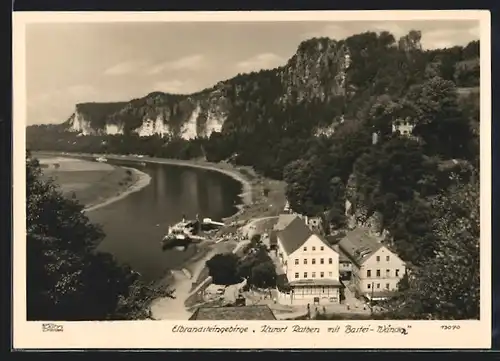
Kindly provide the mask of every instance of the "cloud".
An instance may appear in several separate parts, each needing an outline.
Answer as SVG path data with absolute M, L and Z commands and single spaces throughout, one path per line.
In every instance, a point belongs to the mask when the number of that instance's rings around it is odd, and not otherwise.
M 184 80 L 173 79 L 175 80 L 160 81 L 155 83 L 153 87 L 155 91 L 159 91 L 167 93 L 180 94 L 190 94 L 200 89 L 195 83 L 189 80 Z
M 115 76 L 118 75 L 123 75 L 131 73 L 141 69 L 146 65 L 146 61 L 142 60 L 136 60 L 134 61 L 127 61 L 119 63 L 111 67 L 107 68 L 104 72 L 105 75 Z
M 324 37 L 328 37 L 336 40 L 340 40 L 353 34 L 354 32 L 341 24 L 329 24 L 316 31 L 311 31 L 301 34 L 301 40 L 307 40 L 313 38 Z
M 325 25 L 317 30 L 306 32 L 300 35 L 301 40 L 306 40 L 315 37 L 328 37 L 332 39 L 339 40 L 344 39 L 350 36 L 368 31 L 378 32 L 387 31 L 394 35 L 396 40 L 409 33 L 410 30 L 419 30 L 423 33 L 421 42 L 424 49 L 432 49 L 460 45 L 464 46 L 471 41 L 479 39 L 479 28 L 477 22 L 469 21 L 455 22 L 411 21 L 389 22 L 374 21 L 360 22 L 349 22 L 330 24 Z
M 81 84 L 79 85 L 74 85 L 64 88 L 57 89 L 50 91 L 46 91 L 41 94 L 37 94 L 31 97 L 30 97 L 28 93 L 28 107 L 49 106 L 54 102 L 60 102 L 61 98 L 64 101 L 69 100 L 75 103 L 89 101 L 96 95 L 96 89 L 90 85 Z
M 29 124 L 55 123 L 59 123 L 65 120 L 64 118 L 70 114 L 74 108 L 75 104 L 94 101 L 97 95 L 97 89 L 92 86 L 84 84 L 77 84 L 63 88 L 56 89 L 39 94 L 28 94 L 27 105 L 27 120 Z
M 147 71 L 147 73 L 152 75 L 170 71 L 188 70 L 195 71 L 205 69 L 207 66 L 207 62 L 206 57 L 200 54 L 196 54 L 176 59 L 178 60 L 168 61 L 157 64 Z
M 273 53 L 262 53 L 251 58 L 240 62 L 236 64 L 236 68 L 240 71 L 246 72 L 257 71 L 264 69 L 269 69 L 284 65 L 286 60 L 280 56 Z
M 474 37 L 478 39 L 480 38 L 480 27 L 478 26 L 472 26 L 468 31 L 469 34 Z
M 422 37 L 421 43 L 423 48 L 428 49 L 432 49 L 452 47 L 458 45 L 462 46 L 466 45 L 471 41 L 479 39 L 479 35 L 474 34 L 476 27 L 472 27 L 466 28 L 467 27 L 459 29 L 454 28 L 444 29 L 438 29 L 430 31 L 423 32 Z

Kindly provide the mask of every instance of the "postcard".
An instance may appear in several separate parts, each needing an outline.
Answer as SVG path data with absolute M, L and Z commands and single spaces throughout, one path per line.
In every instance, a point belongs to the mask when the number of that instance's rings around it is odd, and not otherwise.
M 165 12 L 19 12 L 13 14 L 14 116 L 13 340 L 15 349 L 318 349 L 490 348 L 491 338 L 491 93 L 490 16 L 488 11 L 449 11 Z

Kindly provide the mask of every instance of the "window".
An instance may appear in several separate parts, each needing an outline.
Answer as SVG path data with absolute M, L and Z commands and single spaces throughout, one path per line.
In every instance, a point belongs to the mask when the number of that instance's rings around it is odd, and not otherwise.
M 390 258 L 390 256 L 386 256 L 386 261 L 389 262 Z
M 316 251 L 314 250 L 316 249 L 314 245 L 312 248 L 312 251 Z
M 306 265 L 307 265 L 307 259 L 304 259 L 304 260 L 303 264 Z
M 390 277 L 390 269 L 386 269 L 386 277 Z
M 377 283 L 377 289 L 381 288 L 380 287 L 380 283 Z
M 312 260 L 312 264 L 316 264 L 315 259 L 314 257 Z
M 307 272 L 304 272 L 304 278 L 307 278 Z
M 329 272 L 329 277 L 332 277 L 333 273 L 331 272 Z
M 304 246 L 303 251 L 307 251 L 307 247 L 305 247 Z
M 376 277 L 380 277 L 380 270 L 376 270 Z
M 367 277 L 370 278 L 371 276 L 371 270 L 367 270 Z
M 324 264 L 324 260 L 322 257 L 320 260 L 320 264 Z
M 321 246 L 320 249 L 322 252 L 324 250 L 324 246 Z
M 299 278 L 299 273 L 297 273 L 299 272 L 295 273 L 295 278 Z
M 390 286 L 390 284 L 388 283 L 386 283 L 386 289 L 389 290 Z
M 320 277 L 323 278 L 324 276 L 324 272 L 320 272 Z
M 367 289 L 370 289 L 371 288 L 371 284 L 367 284 Z
M 312 272 L 312 276 L 311 274 L 312 278 L 314 278 L 316 277 L 316 273 L 314 272 Z
M 395 272 L 395 276 L 398 277 L 399 277 L 399 269 L 396 269 Z
M 377 256 L 376 259 L 377 262 L 380 262 L 380 256 Z
M 332 258 L 329 258 L 329 264 L 332 264 L 333 262 Z
M 295 265 L 298 265 L 299 263 L 299 259 L 295 259 Z

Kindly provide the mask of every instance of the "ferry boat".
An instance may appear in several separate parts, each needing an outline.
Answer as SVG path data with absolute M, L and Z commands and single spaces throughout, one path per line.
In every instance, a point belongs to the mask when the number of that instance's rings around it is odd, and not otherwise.
M 163 249 L 168 248 L 182 247 L 186 247 L 188 246 L 190 242 L 190 238 L 186 235 L 178 233 L 170 233 L 166 235 L 162 238 L 161 244 Z
M 96 161 L 99 162 L 107 162 L 107 159 L 103 156 L 96 158 Z

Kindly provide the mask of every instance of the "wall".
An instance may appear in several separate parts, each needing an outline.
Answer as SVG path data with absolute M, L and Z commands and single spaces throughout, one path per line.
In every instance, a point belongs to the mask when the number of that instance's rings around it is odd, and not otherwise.
M 298 249 L 289 256 L 286 271 L 288 279 L 290 282 L 303 279 L 321 279 L 321 272 L 323 272 L 325 278 L 339 280 L 339 254 L 325 244 L 317 235 L 311 235 L 311 237 Z M 332 259 L 332 264 L 328 263 L 330 258 Z M 298 278 L 295 277 L 295 273 L 299 273 Z M 307 259 L 307 264 L 304 264 L 304 259 Z M 307 277 L 303 277 L 305 272 L 307 272 Z M 294 264 L 296 259 L 298 260 L 298 264 Z M 314 258 L 315 264 L 311 263 Z M 306 247 L 307 251 L 304 251 L 304 247 Z M 321 264 L 321 259 L 323 259 L 323 264 Z M 315 272 L 315 277 L 313 277 L 313 272 Z
M 358 287 L 361 292 L 366 293 L 372 292 L 371 285 L 374 282 L 375 292 L 387 290 L 392 291 L 397 290 L 397 285 L 405 273 L 405 266 L 402 260 L 383 246 L 369 258 L 362 266 L 359 275 Z M 371 277 L 366 276 L 369 269 L 371 272 Z M 380 276 L 377 278 L 377 270 L 380 270 Z M 398 276 L 396 276 L 396 270 L 399 270 Z M 380 260 L 376 260 L 378 256 Z M 386 260 L 388 256 L 390 260 Z M 387 284 L 390 286 L 387 288 Z
M 302 295 L 302 291 L 300 289 L 296 289 L 293 297 L 289 294 L 284 293 L 277 291 L 280 305 L 281 304 L 299 305 L 314 304 L 314 297 L 320 297 L 320 305 L 334 304 L 338 304 L 340 301 L 340 292 L 339 288 L 331 287 L 327 293 L 325 287 L 325 293 L 321 292 L 321 288 L 316 292 Z

